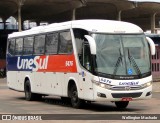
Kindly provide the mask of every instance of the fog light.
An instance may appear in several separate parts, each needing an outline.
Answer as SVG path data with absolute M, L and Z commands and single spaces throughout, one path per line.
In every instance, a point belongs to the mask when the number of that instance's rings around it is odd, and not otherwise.
M 100 97 L 106 98 L 106 95 L 102 93 L 99 93 L 98 91 L 97 96 Z
M 146 96 L 149 96 L 153 93 L 151 91 L 147 93 Z

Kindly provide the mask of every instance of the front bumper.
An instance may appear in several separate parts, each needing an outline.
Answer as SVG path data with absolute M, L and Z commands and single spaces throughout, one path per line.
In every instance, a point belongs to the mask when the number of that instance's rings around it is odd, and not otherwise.
M 119 91 L 107 90 L 109 89 L 102 88 L 96 85 L 94 85 L 94 96 L 93 101 L 121 101 L 125 98 L 129 98 L 134 101 L 135 100 L 139 100 L 148 99 L 152 97 L 152 85 L 143 89 L 139 90 L 133 90 Z

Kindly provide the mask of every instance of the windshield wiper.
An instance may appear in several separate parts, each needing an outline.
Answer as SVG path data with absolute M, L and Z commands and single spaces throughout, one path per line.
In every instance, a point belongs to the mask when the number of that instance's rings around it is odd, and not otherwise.
M 139 77 L 143 76 L 142 75 L 140 70 L 137 64 L 134 59 L 134 57 L 130 55 L 130 51 L 128 47 L 128 58 L 130 62 L 131 65 L 133 62 L 133 66 L 135 70 Z
M 119 47 L 119 52 L 120 56 L 119 56 L 117 61 L 115 67 L 113 74 L 113 76 L 116 75 L 118 68 L 120 64 L 120 61 L 123 65 L 122 59 L 123 55 L 122 56 L 121 52 Z

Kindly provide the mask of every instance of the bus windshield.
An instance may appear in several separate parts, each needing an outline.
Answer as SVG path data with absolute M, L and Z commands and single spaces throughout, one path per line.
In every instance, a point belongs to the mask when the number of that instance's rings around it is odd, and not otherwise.
M 111 78 L 115 78 L 116 77 L 124 79 L 123 77 L 128 77 L 130 76 L 138 78 L 145 76 L 151 73 L 150 56 L 150 54 L 148 44 L 144 35 L 142 34 L 134 34 L 130 35 L 116 34 L 92 34 L 92 35 L 96 42 L 97 50 L 95 62 L 96 66 L 95 67 L 95 72 L 100 75 L 109 75 L 113 77 Z

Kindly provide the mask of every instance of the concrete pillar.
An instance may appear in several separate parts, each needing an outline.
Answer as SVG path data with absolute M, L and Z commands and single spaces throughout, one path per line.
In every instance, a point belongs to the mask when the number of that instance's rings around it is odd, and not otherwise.
M 18 9 L 18 30 L 19 32 L 22 31 L 22 26 L 21 13 L 21 4 L 19 2 Z
M 24 4 L 25 0 L 18 0 L 18 31 L 22 31 L 22 25 L 23 27 L 21 14 L 21 9 Z
M 121 9 L 119 12 L 118 10 L 117 20 L 120 21 L 121 21 L 121 11 L 122 13 Z
M 151 16 L 151 33 L 155 33 L 155 19 L 156 13 L 153 13 Z
M 73 9 L 72 14 L 72 20 L 76 20 L 76 9 Z

